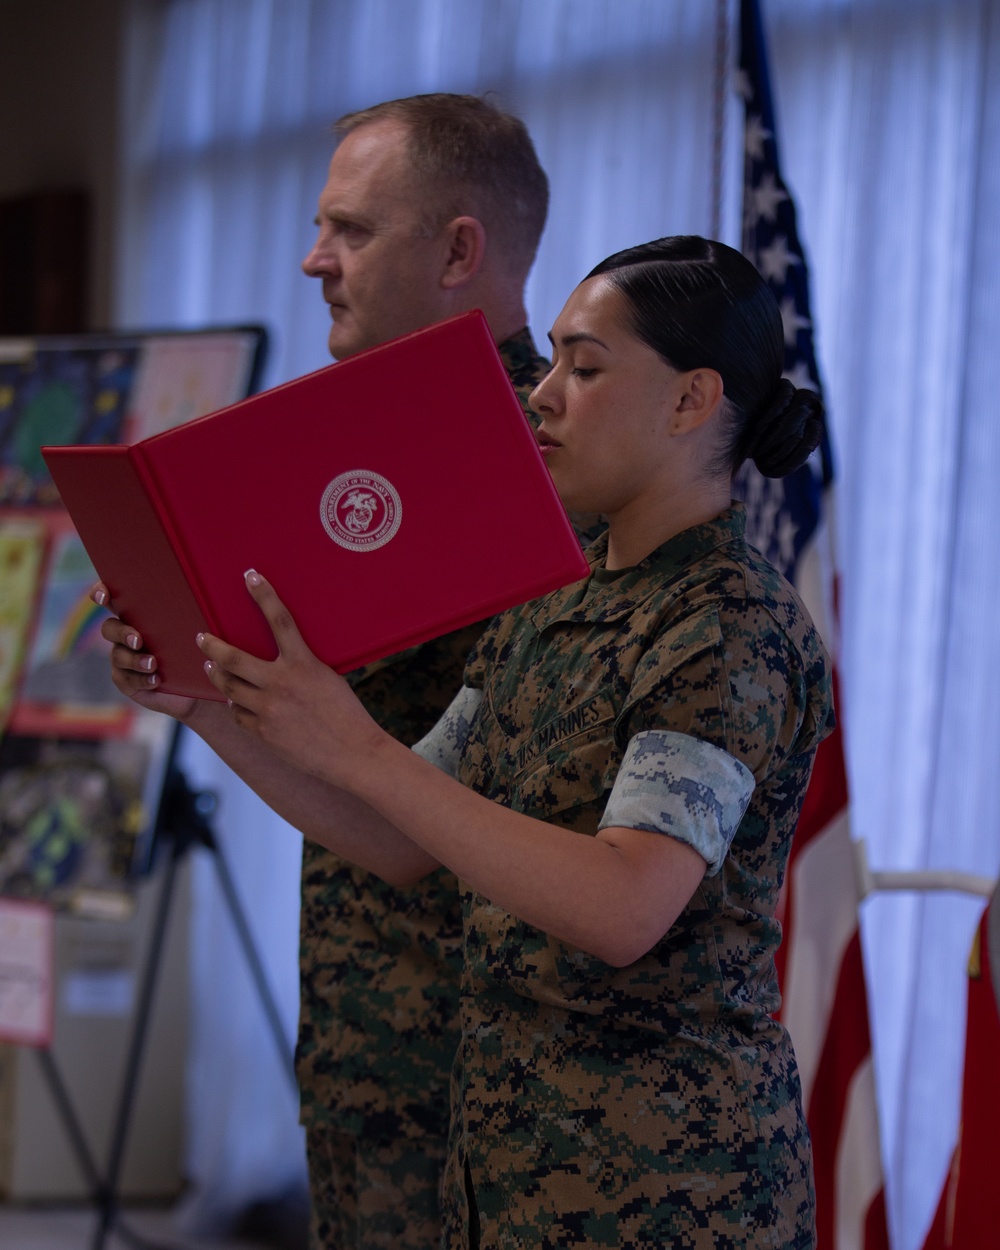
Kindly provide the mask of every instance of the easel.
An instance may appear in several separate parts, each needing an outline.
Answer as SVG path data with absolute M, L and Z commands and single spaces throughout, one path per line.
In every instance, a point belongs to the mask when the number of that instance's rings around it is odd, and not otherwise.
M 68 388 L 80 406 L 73 431 L 62 430 L 61 440 L 88 442 L 92 436 L 92 390 L 80 378 L 100 377 L 103 398 L 114 397 L 113 407 L 98 414 L 106 426 L 100 438 L 125 441 L 166 428 L 254 393 L 260 382 L 268 338 L 264 326 L 235 324 L 191 330 L 156 330 L 86 334 L 21 334 L 0 338 L 4 361 L 29 363 L 42 379 Z M 177 729 L 170 740 L 150 849 L 169 854 L 141 979 L 107 1166 L 102 1174 L 54 1057 L 50 1050 L 36 1050 L 43 1074 L 101 1220 L 93 1242 L 94 1250 L 100 1250 L 113 1225 L 123 1239 L 138 1248 L 147 1244 L 121 1223 L 119 1208 L 120 1175 L 179 862 L 193 845 L 211 850 L 226 900 L 288 1076 L 294 1087 L 293 1057 L 226 862 L 209 823 L 216 801 L 210 793 L 193 794 L 176 765 Z M 38 478 L 31 458 L 16 462 L 17 490 L 7 493 L 0 512 L 19 516 L 26 507 L 50 517 L 60 516 L 52 483 Z M 64 723 L 55 728 L 16 730 L 31 738 L 74 736 Z M 23 415 L 17 399 L 8 420 L 8 432 L 18 428 Z M 125 419 L 129 414 L 154 423 L 131 429 Z M 104 365 L 113 358 L 116 370 L 110 383 Z M 63 529 L 45 526 L 48 544 Z M 141 361 L 142 391 L 135 389 Z M 186 383 L 176 385 L 182 373 Z
M 175 1250 L 143 1239 L 122 1222 L 119 1186 L 126 1145 L 179 866 L 192 847 L 201 847 L 211 852 L 222 890 L 280 1057 L 293 1091 L 297 1093 L 293 1054 L 231 874 L 210 822 L 216 807 L 216 796 L 210 791 L 193 791 L 176 762 L 181 727 L 174 731 L 154 832 L 154 849 L 169 856 L 157 902 L 150 942 L 140 983 L 138 999 L 106 1169 L 103 1177 L 87 1142 L 84 1130 L 50 1051 L 38 1050 L 39 1060 L 71 1144 L 91 1191 L 90 1198 L 100 1214 L 90 1250 L 102 1250 L 112 1230 L 137 1250 Z

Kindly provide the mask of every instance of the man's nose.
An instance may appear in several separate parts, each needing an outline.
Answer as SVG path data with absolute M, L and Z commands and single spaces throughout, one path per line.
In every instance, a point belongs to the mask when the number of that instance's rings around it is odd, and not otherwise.
M 335 250 L 317 240 L 303 260 L 301 266 L 304 273 L 311 277 L 319 277 L 333 273 L 339 273 L 339 262 L 336 257 Z

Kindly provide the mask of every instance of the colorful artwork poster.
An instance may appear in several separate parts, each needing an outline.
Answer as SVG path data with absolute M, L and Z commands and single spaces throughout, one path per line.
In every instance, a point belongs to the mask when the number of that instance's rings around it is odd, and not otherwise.
M 26 661 L 20 691 L 9 724 L 14 733 L 47 736 L 101 736 L 127 734 L 132 719 L 131 705 L 115 688 L 110 676 L 109 645 L 99 631 L 108 612 L 91 601 L 88 592 L 98 577 L 76 532 L 70 530 L 54 535 L 43 586 L 34 637 Z
M 144 340 L 140 362 L 129 406 L 129 441 L 137 441 L 245 399 L 252 372 L 259 337 L 255 332 L 233 331 L 169 336 L 152 336 Z
M 55 946 L 55 919 L 53 909 L 43 904 L 0 898 L 0 1041 L 43 1048 L 51 1044 L 54 1020 Z
M 12 707 L 29 637 L 45 549 L 45 529 L 37 519 L 0 516 L 0 734 L 6 726 Z
M 107 918 L 129 914 L 134 900 L 136 844 L 150 821 L 144 796 L 150 763 L 149 744 L 141 739 L 47 740 L 8 734 L 0 745 L 0 895 L 48 904 L 63 912 Z
M 40 452 L 43 445 L 112 444 L 124 441 L 123 428 L 139 354 L 139 344 L 126 341 L 102 346 L 35 346 L 15 360 L 0 351 L 0 506 L 58 506 L 59 499 Z

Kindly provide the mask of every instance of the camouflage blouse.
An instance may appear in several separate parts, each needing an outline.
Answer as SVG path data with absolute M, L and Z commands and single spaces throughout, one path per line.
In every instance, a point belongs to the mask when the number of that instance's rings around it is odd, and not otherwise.
M 833 726 L 829 661 L 802 604 L 789 584 L 745 541 L 743 508 L 736 505 L 711 522 L 680 533 L 630 570 L 605 571 L 606 538 L 591 546 L 592 578 L 498 617 L 478 643 L 466 668 L 465 685 L 482 694 L 457 768 L 458 778 L 497 803 L 588 836 L 597 833 L 624 761 L 649 790 L 649 770 L 635 769 L 635 742 L 650 734 L 730 764 L 723 771 L 748 783 L 735 820 L 703 881 L 673 927 L 646 956 L 618 969 L 546 935 L 465 888 L 462 1045 L 456 1064 L 456 1097 L 448 1171 L 449 1246 L 518 1247 L 810 1247 L 813 1236 L 811 1161 L 792 1044 L 771 1014 L 779 1004 L 773 957 L 781 935 L 774 913 L 791 841 L 817 745 Z M 693 812 L 695 791 L 712 798 L 713 784 L 689 776 L 680 788 Z M 670 834 L 675 815 L 632 824 Z M 630 824 L 628 797 L 618 805 L 615 823 Z

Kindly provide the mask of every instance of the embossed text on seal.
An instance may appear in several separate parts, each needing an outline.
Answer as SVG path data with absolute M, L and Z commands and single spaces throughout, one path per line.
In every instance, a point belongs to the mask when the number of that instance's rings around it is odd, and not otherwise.
M 333 540 L 347 550 L 364 552 L 378 549 L 388 543 L 397 533 L 401 521 L 402 509 L 399 494 L 385 476 L 366 470 L 354 470 L 337 476 L 327 486 L 322 498 L 320 513 L 324 528 Z

